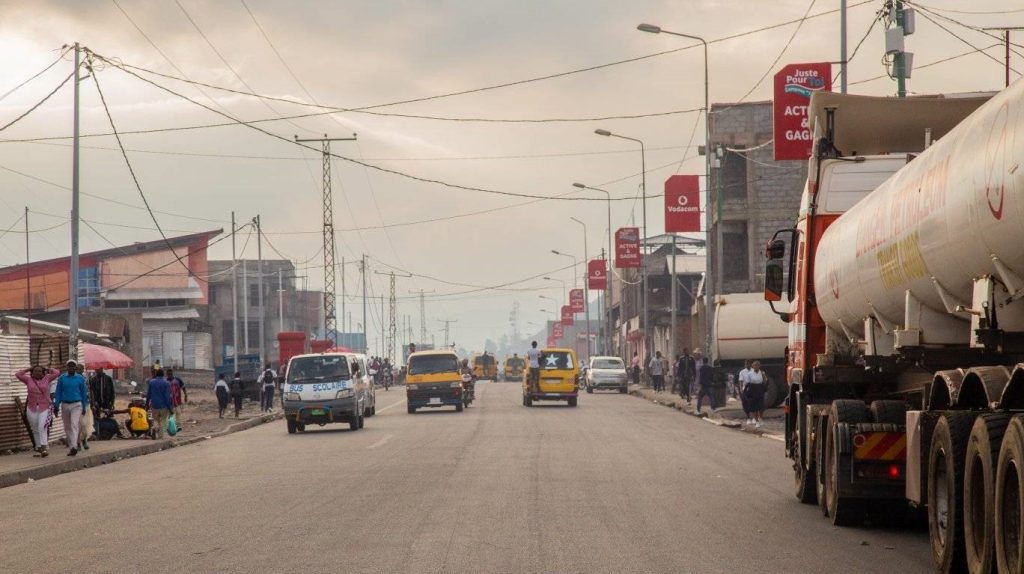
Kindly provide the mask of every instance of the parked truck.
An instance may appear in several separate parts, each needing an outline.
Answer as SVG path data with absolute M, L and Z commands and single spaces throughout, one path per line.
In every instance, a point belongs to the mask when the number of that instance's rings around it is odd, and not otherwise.
M 775 407 L 783 402 L 788 393 L 788 388 L 785 370 L 785 350 L 787 342 L 787 328 L 765 304 L 762 293 L 734 293 L 716 297 L 714 338 L 711 353 L 711 357 L 717 376 L 724 380 L 729 375 L 738 376 L 739 371 L 743 369 L 745 361 L 760 361 L 763 370 L 767 376 L 765 402 L 767 407 Z
M 895 99 L 815 93 L 809 111 L 815 139 L 800 214 L 795 228 L 779 231 L 767 247 L 765 297 L 788 325 L 786 451 L 793 462 L 796 496 L 804 503 L 816 503 L 835 525 L 859 524 L 866 516 L 877 522 L 900 518 L 909 507 L 927 515 L 932 554 L 939 572 L 1022 572 L 1024 566 L 1024 288 L 1024 85 L 1020 80 L 995 96 Z

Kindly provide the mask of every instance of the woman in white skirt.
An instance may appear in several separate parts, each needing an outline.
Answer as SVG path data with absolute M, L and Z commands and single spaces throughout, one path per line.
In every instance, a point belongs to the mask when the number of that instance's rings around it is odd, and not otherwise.
M 29 369 L 23 369 L 15 373 L 15 377 L 26 385 L 28 392 L 26 410 L 26 416 L 32 431 L 38 457 L 48 457 L 48 432 L 52 406 L 50 394 L 50 385 L 61 373 L 55 369 L 45 369 L 37 364 Z

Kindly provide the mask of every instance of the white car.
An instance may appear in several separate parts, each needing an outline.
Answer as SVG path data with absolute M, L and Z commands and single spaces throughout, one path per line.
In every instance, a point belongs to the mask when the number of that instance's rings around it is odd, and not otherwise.
M 596 389 L 616 389 L 621 393 L 626 394 L 628 385 L 628 376 L 624 362 L 620 358 L 611 356 L 592 356 L 585 370 L 585 385 L 587 393 L 592 393 Z

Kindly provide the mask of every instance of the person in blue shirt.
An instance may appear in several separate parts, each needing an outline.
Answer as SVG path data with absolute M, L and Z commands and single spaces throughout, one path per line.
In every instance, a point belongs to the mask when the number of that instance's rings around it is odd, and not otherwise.
M 77 372 L 77 365 L 75 361 L 68 361 L 67 366 L 67 372 L 58 377 L 55 389 L 53 406 L 55 414 L 59 413 L 62 418 L 68 444 L 71 448 L 67 456 L 76 456 L 78 452 L 82 414 L 88 406 L 89 397 L 85 379 L 82 375 Z
M 146 408 L 152 410 L 154 422 L 153 427 L 154 439 L 163 438 L 163 433 L 167 430 L 169 416 L 174 406 L 172 398 L 171 386 L 165 378 L 163 369 L 157 368 L 154 372 L 154 378 L 148 382 L 146 397 Z

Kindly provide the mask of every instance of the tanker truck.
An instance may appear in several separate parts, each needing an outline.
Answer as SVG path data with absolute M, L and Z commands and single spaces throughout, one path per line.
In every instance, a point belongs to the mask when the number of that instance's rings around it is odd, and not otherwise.
M 724 379 L 728 374 L 736 375 L 744 366 L 744 362 L 758 360 L 767 376 L 765 402 L 766 407 L 775 407 L 783 402 L 788 392 L 785 369 L 785 349 L 787 342 L 787 328 L 765 304 L 761 293 L 734 293 L 716 297 L 714 337 L 712 342 L 711 355 L 716 374 Z
M 1024 271 L 1024 84 L 1019 81 L 998 94 L 964 97 L 876 98 L 815 93 L 809 111 L 814 138 L 808 178 L 795 228 L 778 231 L 766 247 L 765 299 L 788 326 L 786 424 L 786 452 L 793 462 L 795 495 L 802 503 L 815 504 L 836 525 L 900 521 L 907 515 L 927 516 L 931 550 L 938 572 L 1022 572 L 1024 567 Z

